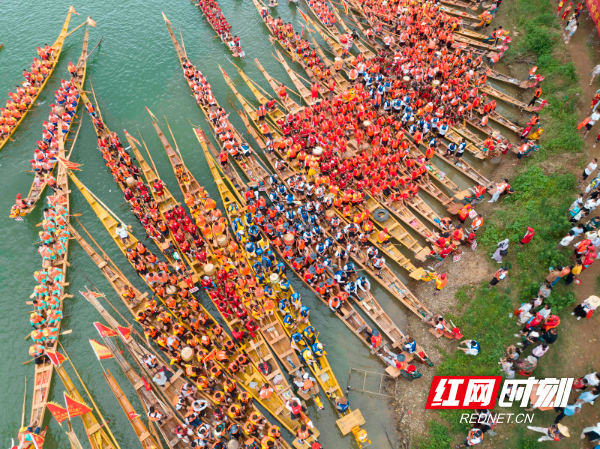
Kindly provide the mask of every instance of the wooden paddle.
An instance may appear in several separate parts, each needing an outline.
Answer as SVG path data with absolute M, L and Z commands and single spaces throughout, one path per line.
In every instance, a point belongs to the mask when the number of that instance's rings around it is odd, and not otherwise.
M 58 334 L 60 335 L 58 336 L 67 335 L 73 332 L 73 330 L 71 329 L 69 330 L 64 331 Z M 28 340 L 31 336 L 33 332 L 33 331 L 25 337 L 25 340 Z

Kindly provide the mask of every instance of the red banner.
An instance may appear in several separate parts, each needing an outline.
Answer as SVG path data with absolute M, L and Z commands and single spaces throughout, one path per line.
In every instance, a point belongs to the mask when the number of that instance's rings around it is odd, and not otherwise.
M 95 322 L 93 323 L 96 329 L 102 337 L 108 337 L 117 336 L 117 333 L 113 330 L 111 329 L 99 322 Z
M 63 421 L 68 418 L 68 413 L 67 409 L 53 402 L 48 402 L 46 405 L 48 409 L 56 420 L 60 423 Z
M 85 403 L 77 401 L 71 397 L 65 392 L 64 395 L 68 413 L 69 418 L 73 418 L 90 412 L 93 410 L 88 407 Z
M 597 31 L 600 37 L 600 0 L 586 0 L 586 4 L 591 17 L 596 27 Z
M 129 340 L 131 337 L 131 328 L 121 327 L 122 326 L 117 326 L 117 330 L 121 336 L 125 341 L 129 341 Z
M 59 367 L 62 363 L 62 362 L 66 360 L 66 357 L 61 354 L 57 351 L 53 349 L 47 348 L 46 353 L 49 358 L 53 364 L 53 365 Z

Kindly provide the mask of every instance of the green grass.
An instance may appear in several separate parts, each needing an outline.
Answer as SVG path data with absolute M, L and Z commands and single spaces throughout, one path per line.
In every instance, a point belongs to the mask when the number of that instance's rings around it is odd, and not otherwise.
M 508 315 L 522 303 L 532 298 L 547 274 L 550 266 L 569 265 L 569 251 L 556 249 L 557 242 L 568 232 L 567 209 L 575 195 L 576 179 L 564 164 L 561 173 L 548 173 L 541 168 L 548 157 L 571 161 L 576 157 L 567 154 L 581 152 L 584 140 L 576 130 L 580 110 L 578 78 L 563 41 L 554 5 L 547 0 L 515 0 L 502 5 L 509 10 L 508 29 L 515 25 L 520 33 L 504 59 L 510 64 L 524 58 L 535 60 L 540 74 L 545 76 L 542 97 L 550 103 L 540 114 L 542 127 L 545 131 L 542 136 L 540 152 L 523 164 L 521 172 L 510 180 L 515 193 L 503 200 L 501 208 L 487 215 L 484 233 L 479 237 L 480 251 L 491 253 L 495 250 L 497 242 L 508 237 L 511 242 L 509 254 L 505 259 L 510 275 L 494 290 L 488 291 L 486 281 L 476 287 L 465 287 L 456 294 L 456 313 L 449 316 L 467 338 L 474 338 L 480 342 L 483 351 L 476 357 L 465 356 L 460 350 L 446 355 L 436 370 L 438 375 L 501 375 L 498 363 L 507 346 L 515 342 L 515 320 Z M 460 411 L 441 411 L 440 416 L 451 424 L 447 434 L 438 421 L 429 422 L 430 438 L 419 448 L 444 449 L 451 447 L 463 437 L 471 426 L 459 423 Z M 511 447 L 521 449 L 536 449 L 540 444 L 520 426 L 513 426 L 514 430 L 508 434 L 502 429 L 502 439 L 509 438 Z M 555 313 L 574 303 L 576 298 L 570 287 L 558 283 L 548 301 Z M 518 243 L 529 225 L 537 232 L 532 242 L 519 250 Z

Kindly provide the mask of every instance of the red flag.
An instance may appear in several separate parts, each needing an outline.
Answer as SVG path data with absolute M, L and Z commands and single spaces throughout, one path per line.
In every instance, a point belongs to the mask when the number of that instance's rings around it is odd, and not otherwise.
M 93 323 L 96 329 L 102 337 L 108 337 L 117 336 L 117 333 L 113 330 L 98 322 Z
M 90 339 L 89 341 L 98 359 L 98 360 L 102 360 L 110 358 L 113 358 L 113 355 L 109 348 L 97 342 L 96 340 Z
M 70 8 L 69 12 L 73 13 L 77 15 L 79 15 L 73 7 L 74 6 L 70 6 Z
M 152 389 L 150 385 L 147 380 L 143 377 L 142 376 L 142 380 L 144 384 L 144 386 L 146 391 L 151 391 Z
M 131 420 L 133 420 L 139 417 L 141 416 L 133 411 L 128 413 L 128 418 Z
M 96 22 L 91 19 L 91 16 L 87 18 L 87 22 L 89 26 L 93 27 L 97 27 L 97 26 Z
M 75 163 L 63 158 L 59 157 L 57 157 L 58 160 L 65 168 L 73 170 L 79 170 L 79 168 L 82 164 Z
M 132 136 L 125 130 L 124 131 L 125 135 L 132 140 L 138 145 L 140 145 L 140 142 Z
M 298 10 L 300 13 L 302 17 L 307 23 L 308 25 L 309 21 L 308 17 L 304 14 L 302 10 L 298 9 Z
M 49 358 L 55 367 L 61 366 L 62 362 L 66 360 L 66 357 L 61 354 L 55 350 L 53 349 L 47 348 L 46 350 L 46 354 Z
M 44 437 L 41 436 L 36 434 L 31 434 L 33 443 L 36 449 L 42 449 L 44 442 Z
M 121 327 L 122 326 L 117 326 L 117 330 L 118 332 L 125 341 L 129 341 L 129 340 L 131 337 L 131 328 Z
M 226 73 L 222 67 L 219 67 L 222 72 L 223 76 L 227 78 L 229 78 L 229 77 Z
M 60 423 L 66 419 L 67 417 L 68 419 L 68 413 L 67 409 L 53 402 L 48 402 L 46 405 L 48 409 L 56 420 Z
M 349 9 L 347 3 L 343 0 L 341 0 L 342 4 L 343 4 L 344 10 L 347 16 L 349 13 Z
M 88 407 L 85 403 L 77 401 L 70 396 L 64 391 L 64 396 L 69 418 L 71 419 L 78 416 L 88 413 L 92 411 L 92 409 Z
M 202 130 L 203 129 L 198 128 L 194 128 L 194 130 L 199 139 L 204 140 L 204 134 Z

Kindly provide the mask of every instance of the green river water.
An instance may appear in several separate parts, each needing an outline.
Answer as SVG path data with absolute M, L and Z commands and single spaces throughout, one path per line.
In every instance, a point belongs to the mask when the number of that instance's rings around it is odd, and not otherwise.
M 219 63 L 234 77 L 235 70 L 226 58 L 230 53 L 214 33 L 198 9 L 186 0 L 163 2 L 157 0 L 101 1 L 77 0 L 74 6 L 81 16 L 72 16 L 71 29 L 91 15 L 98 25 L 90 31 L 90 50 L 104 35 L 104 41 L 88 62 L 86 91 L 92 81 L 105 122 L 123 138 L 123 128 L 135 135 L 140 131 L 148 144 L 160 174 L 178 199 L 182 199 L 170 167 L 144 107 L 148 106 L 161 120 L 166 115 L 188 166 L 214 197 L 218 195 L 200 148 L 189 123 L 200 124 L 207 130 L 202 113 L 191 96 L 160 13 L 164 12 L 175 26 L 181 26 L 189 58 L 200 68 L 211 83 L 218 101 L 232 111 L 227 100 L 235 101 L 218 68 Z M 27 313 L 32 307 L 25 304 L 35 285 L 32 273 L 42 265 L 35 248 L 41 207 L 22 222 L 15 222 L 7 217 L 17 193 L 26 194 L 32 180 L 29 170 L 35 141 L 41 138 L 41 124 L 46 118 L 56 85 L 68 75 L 67 64 L 79 57 L 83 34 L 81 29 L 67 39 L 60 62 L 35 107 L 0 154 L 0 352 L 2 359 L 0 366 L 0 445 L 5 448 L 17 433 L 21 417 L 24 376 L 29 378 L 26 423 L 29 419 L 34 365 L 22 365 L 28 358 L 28 343 L 23 338 L 30 330 Z M 84 275 L 106 294 L 129 320 L 130 315 L 96 267 L 76 242 L 70 242 L 68 290 L 75 298 L 66 300 L 63 328 L 75 331 L 61 340 L 123 449 L 139 447 L 137 439 L 118 403 L 107 386 L 87 339 L 99 338 L 91 322 L 102 320 L 98 313 L 77 293 L 89 284 Z M 14 1 L 2 2 L 0 9 L 0 41 L 6 45 L 0 52 L 0 92 L 2 97 L 21 80 L 21 71 L 31 63 L 36 47 L 55 41 L 70 5 L 67 1 L 38 2 Z M 346 387 L 350 367 L 383 373 L 385 368 L 327 308 L 304 288 L 296 277 L 294 284 L 312 310 L 313 325 L 321 332 L 320 339 L 327 344 L 328 358 L 342 387 Z M 287 74 L 272 56 L 268 33 L 250 0 L 222 0 L 221 7 L 245 49 L 247 59 L 240 63 L 248 74 L 266 88 L 270 88 L 252 61 L 258 57 L 270 74 L 287 83 Z M 141 236 L 142 229 L 129 212 L 119 208 L 124 199 L 104 165 L 96 146 L 92 124 L 86 116 L 71 160 L 83 164 L 80 179 Z M 385 430 L 392 437 L 388 398 L 350 391 L 351 406 L 360 408 L 367 421 L 366 428 L 376 448 L 391 448 Z M 141 288 L 139 281 L 80 193 L 73 186 L 70 212 L 83 214 L 80 220 L 124 272 Z M 314 422 L 321 432 L 321 442 L 328 448 L 357 446 L 351 437 L 342 438 L 335 424 L 335 413 L 328 405 L 324 411 L 309 410 Z M 392 318 L 405 330 L 406 318 L 397 302 L 374 285 L 374 293 Z M 49 449 L 65 448 L 69 444 L 59 425 L 47 415 L 44 423 L 50 427 L 45 447 Z M 133 389 L 115 363 L 109 360 L 103 364 L 111 370 L 138 411 L 142 409 Z M 277 13 L 299 28 L 297 7 L 282 0 Z M 50 399 L 62 404 L 63 389 L 59 379 L 54 378 Z M 75 428 L 85 448 L 89 445 L 80 422 L 74 420 Z M 233 116 L 234 123 L 242 130 L 242 121 Z M 249 91 L 244 84 L 240 89 L 249 98 Z M 410 389 L 409 383 L 400 383 L 402 389 Z

